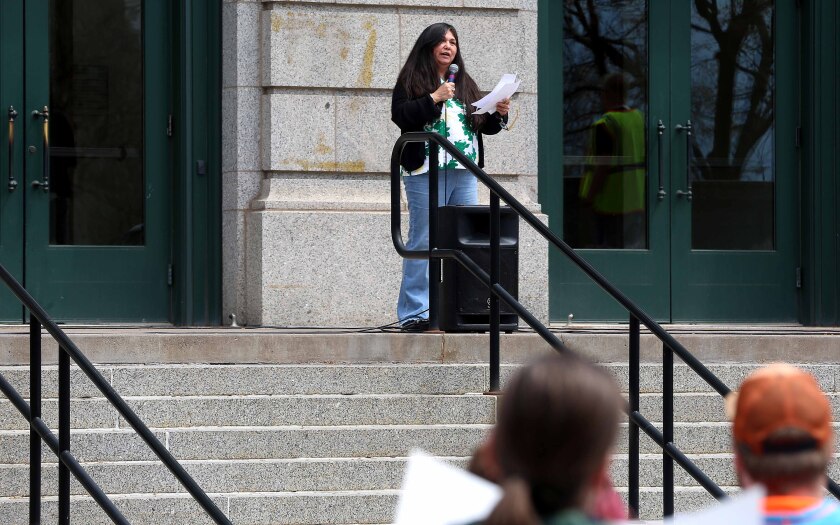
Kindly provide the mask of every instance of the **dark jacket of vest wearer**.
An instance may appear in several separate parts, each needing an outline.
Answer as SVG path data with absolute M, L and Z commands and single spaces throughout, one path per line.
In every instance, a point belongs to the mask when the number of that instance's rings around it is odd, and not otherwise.
M 440 117 L 443 103 L 436 104 L 429 93 L 412 100 L 404 87 L 398 83 L 392 93 L 391 120 L 400 127 L 401 134 L 417 131 L 424 131 L 424 126 L 431 123 Z M 415 170 L 424 164 L 425 156 L 425 150 L 423 142 L 407 143 L 401 155 L 401 165 L 408 172 Z M 496 113 L 491 113 L 480 130 L 476 130 L 478 149 L 478 163 L 479 168 L 484 168 L 484 159 L 482 134 L 492 135 L 497 133 L 502 129 L 501 122 L 507 122 L 507 117 L 502 117 Z

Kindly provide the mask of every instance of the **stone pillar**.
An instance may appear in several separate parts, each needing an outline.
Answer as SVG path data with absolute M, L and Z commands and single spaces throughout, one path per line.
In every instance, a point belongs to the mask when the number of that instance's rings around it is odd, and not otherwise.
M 222 124 L 223 236 L 223 319 L 231 313 L 237 314 L 238 321 L 244 321 L 246 291 L 245 268 L 246 217 L 252 200 L 257 196 L 263 176 L 260 158 L 262 80 L 260 74 L 260 19 L 263 5 L 256 1 L 225 1 L 223 8 L 223 57 Z
M 429 0 L 417 2 L 375 1 L 362 3 L 234 2 L 226 4 L 225 47 L 226 86 L 225 131 L 225 154 L 233 156 L 225 173 L 225 306 L 250 325 L 293 326 L 379 326 L 393 321 L 402 264 L 390 241 L 390 153 L 400 130 L 390 121 L 390 94 L 400 68 L 421 30 L 433 22 L 446 21 L 458 28 L 461 49 L 470 72 L 483 90 L 491 90 L 503 72 L 517 72 L 524 80 L 512 111 L 513 130 L 485 139 L 486 171 L 499 179 L 517 197 L 536 211 L 537 174 L 536 99 L 537 73 L 537 1 L 500 0 L 440 2 Z M 547 245 L 523 223 L 520 229 L 520 298 L 539 318 L 547 319 Z M 257 97 L 261 111 L 252 115 Z M 256 159 L 260 169 L 251 170 Z M 255 79 L 252 67 L 260 69 Z

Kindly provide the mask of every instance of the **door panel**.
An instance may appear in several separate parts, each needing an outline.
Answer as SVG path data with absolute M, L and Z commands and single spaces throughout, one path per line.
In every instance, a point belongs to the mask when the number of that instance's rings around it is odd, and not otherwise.
M 724 320 L 734 322 L 796 321 L 798 317 L 795 274 L 798 234 L 795 148 L 796 104 L 787 102 L 796 100 L 794 54 L 794 24 L 797 14 L 791 2 L 740 2 L 697 0 L 676 7 L 678 19 L 691 19 L 690 48 L 682 50 L 691 60 L 677 61 L 673 71 L 672 115 L 677 115 L 677 122 L 692 121 L 692 135 L 674 130 L 673 184 L 691 182 L 692 199 L 680 198 L 672 201 L 672 272 L 673 320 Z
M 14 2 L 5 2 L 0 10 L 0 116 L 3 124 L 0 128 L 0 261 L 19 280 L 23 280 L 23 185 L 22 181 L 23 167 L 24 143 L 22 130 L 25 119 L 23 105 L 23 86 L 19 79 L 23 66 L 23 3 Z M 22 319 L 23 309 L 5 286 L 0 286 L 0 319 Z
M 166 42 L 168 13 L 166 2 L 133 0 L 26 0 L 25 9 L 20 67 L 24 80 L 21 138 L 25 141 L 24 173 L 20 190 L 22 234 L 10 238 L 23 248 L 22 260 L 27 289 L 53 317 L 66 321 L 105 322 L 123 321 L 134 322 L 166 321 L 170 320 L 168 272 L 169 254 L 170 192 L 167 126 L 169 82 L 169 61 Z M 3 264 L 13 264 L 14 255 L 3 256 Z
M 563 26 L 564 152 L 562 178 L 562 204 L 555 199 L 547 205 L 553 228 L 562 229 L 564 239 L 611 281 L 656 318 L 670 317 L 669 295 L 665 292 L 669 284 L 667 203 L 659 199 L 660 189 L 664 192 L 668 185 L 661 171 L 664 150 L 657 126 L 667 111 L 667 56 L 661 53 L 659 38 L 668 32 L 668 2 L 639 0 L 607 1 L 564 0 L 566 9 Z M 577 319 L 627 320 L 627 312 L 561 256 L 552 252 L 550 308 L 553 316 L 563 319 L 570 313 Z M 629 129 L 630 125 L 603 125 L 634 111 L 641 114 L 645 130 Z M 624 201 L 625 189 L 638 183 L 638 169 L 642 175 L 641 207 L 636 194 Z M 628 142 L 625 136 L 642 135 L 630 142 L 641 143 L 641 158 L 620 146 Z M 615 77 L 623 79 L 623 93 L 615 94 Z
M 794 321 L 797 317 L 795 271 L 798 249 L 795 130 L 797 104 L 776 102 L 797 100 L 794 31 L 797 14 L 792 2 L 701 0 L 670 2 L 654 0 L 564 0 L 563 22 L 564 148 L 562 198 L 543 199 L 555 229 L 562 229 L 565 240 L 654 318 L 664 321 Z M 626 313 L 558 255 L 551 258 L 551 316 L 562 321 L 570 313 L 580 320 L 626 320 Z M 629 153 L 627 136 L 637 134 L 619 112 L 641 111 L 645 121 L 643 162 Z M 599 204 L 588 189 L 599 171 L 621 179 L 623 185 L 613 185 L 612 205 Z M 627 190 L 640 163 L 646 175 L 643 218 L 636 220 Z M 641 243 L 615 236 L 629 222 L 646 231 Z M 608 91 L 615 75 L 625 80 L 627 95 L 617 101 Z M 613 142 L 602 138 L 604 126 L 610 128 Z M 623 195 L 625 207 L 616 206 L 616 195 Z

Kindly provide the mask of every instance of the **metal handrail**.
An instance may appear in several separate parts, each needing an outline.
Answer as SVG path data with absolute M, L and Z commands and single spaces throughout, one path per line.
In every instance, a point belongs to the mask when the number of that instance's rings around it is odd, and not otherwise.
M 491 221 L 498 221 L 498 198 L 503 201 L 552 245 L 558 249 L 600 287 L 629 312 L 630 360 L 630 405 L 627 411 L 631 427 L 629 449 L 629 504 L 637 512 L 639 507 L 639 449 L 638 430 L 642 430 L 656 442 L 663 451 L 663 504 L 665 516 L 673 514 L 674 492 L 673 462 L 677 463 L 715 498 L 720 499 L 727 497 L 720 488 L 673 444 L 673 359 L 674 353 L 723 398 L 731 392 L 728 386 L 630 299 L 576 252 L 481 168 L 442 136 L 433 132 L 408 132 L 399 137 L 392 150 L 391 163 L 391 235 L 396 250 L 403 258 L 454 259 L 463 265 L 490 289 L 493 295 L 505 301 L 521 316 L 522 307 L 494 280 L 467 256 L 458 250 L 440 250 L 433 244 L 433 237 L 436 233 L 430 228 L 429 250 L 408 250 L 402 240 L 400 198 L 400 158 L 405 145 L 412 142 L 429 142 L 430 158 L 430 193 L 436 188 L 437 172 L 437 148 L 441 147 L 490 190 L 491 204 Z M 640 322 L 663 343 L 663 398 L 667 398 L 663 404 L 663 433 L 639 413 Z M 553 341 L 560 340 L 529 313 L 522 318 L 556 349 L 561 349 Z M 494 358 L 494 344 L 498 347 L 498 324 L 495 324 L 495 340 L 491 329 L 491 379 L 498 376 L 498 357 Z M 827 489 L 836 497 L 840 498 L 840 486 L 829 477 Z M 436 195 L 430 195 L 429 216 L 437 215 Z M 491 240 L 491 254 L 498 245 L 498 237 Z
M 399 181 L 399 159 L 404 145 L 409 142 L 418 142 L 431 141 L 442 147 L 489 189 L 510 207 L 542 236 L 562 252 L 597 284 L 643 324 L 703 379 L 722 396 L 726 396 L 730 391 L 728 387 L 657 323 L 611 283 L 587 261 L 580 256 L 531 212 L 474 162 L 458 150 L 446 139 L 434 132 L 408 132 L 398 138 L 393 149 L 391 165 L 392 199 L 392 236 L 397 252 L 405 258 L 429 258 L 429 251 L 408 251 L 402 241 L 400 227 L 399 191 L 394 192 L 394 183 Z
M 44 441 L 59 459 L 59 523 L 69 523 L 70 488 L 68 475 L 72 473 L 115 524 L 130 524 L 116 506 L 86 472 L 69 450 L 70 442 L 69 402 L 70 396 L 69 358 L 74 361 L 118 412 L 140 436 L 214 522 L 220 525 L 233 525 L 229 520 L 121 397 L 74 343 L 58 326 L 45 311 L 4 266 L 0 264 L 0 278 L 30 313 L 30 359 L 31 373 L 30 407 L 19 393 L 0 375 L 0 389 L 30 422 L 31 432 L 31 448 L 30 465 L 32 482 L 30 493 L 30 523 L 40 523 L 40 440 Z M 59 434 L 58 439 L 40 417 L 41 325 L 59 345 Z

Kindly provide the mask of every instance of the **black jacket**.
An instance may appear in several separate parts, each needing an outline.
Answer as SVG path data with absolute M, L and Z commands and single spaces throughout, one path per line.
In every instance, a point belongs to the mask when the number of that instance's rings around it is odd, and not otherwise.
M 397 83 L 392 94 L 391 118 L 393 122 L 399 126 L 402 133 L 424 130 L 424 126 L 439 118 L 442 108 L 442 104 L 435 104 L 429 93 L 418 98 L 412 100 L 403 86 Z M 406 144 L 401 157 L 401 164 L 406 171 L 412 171 L 423 165 L 425 158 L 425 151 L 423 142 Z M 497 133 L 502 129 L 501 123 L 508 120 L 494 112 L 488 118 L 480 130 L 477 130 L 478 156 L 478 166 L 484 168 L 484 160 L 482 134 L 492 135 Z

